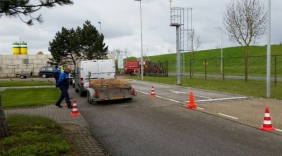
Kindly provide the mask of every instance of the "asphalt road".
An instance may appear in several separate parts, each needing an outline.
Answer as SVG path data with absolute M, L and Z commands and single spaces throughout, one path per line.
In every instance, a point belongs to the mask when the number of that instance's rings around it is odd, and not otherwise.
M 182 104 L 162 98 L 152 98 L 147 94 L 140 93 L 143 92 L 150 92 L 150 83 L 146 84 L 145 82 L 139 83 L 135 82 L 132 86 L 141 91 L 132 101 L 113 102 L 96 105 L 87 104 L 85 97 L 81 97 L 71 89 L 69 90 L 71 96 L 77 99 L 78 108 L 80 113 L 84 116 L 91 126 L 91 131 L 104 148 L 108 151 L 110 155 L 133 155 L 137 156 L 180 155 L 230 155 L 239 156 L 244 155 L 253 156 L 276 155 L 280 155 L 282 151 L 281 145 L 282 143 L 282 136 L 272 133 L 266 132 L 235 122 L 194 110 L 186 109 Z M 168 91 L 162 92 L 158 89 L 160 84 L 156 88 L 156 95 L 161 94 L 166 95 Z M 228 95 L 216 93 L 216 96 L 224 96 L 233 97 L 232 95 Z
M 135 88 L 135 89 L 144 94 L 151 94 L 151 90 L 153 86 L 154 90 L 154 91 L 158 98 L 160 98 L 171 101 L 181 104 L 187 104 L 190 99 L 190 94 L 193 93 L 194 99 L 198 104 L 209 103 L 217 101 L 218 101 L 239 100 L 251 98 L 246 96 L 232 94 L 216 92 L 214 91 L 208 91 L 200 89 L 179 86 L 173 85 L 168 85 L 149 82 L 132 80 L 130 81 Z

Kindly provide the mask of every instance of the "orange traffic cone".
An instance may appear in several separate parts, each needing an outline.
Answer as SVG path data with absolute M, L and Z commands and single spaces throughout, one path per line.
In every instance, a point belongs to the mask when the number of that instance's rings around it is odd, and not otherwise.
M 76 101 L 74 98 L 72 106 L 72 111 L 70 115 L 73 116 L 78 116 L 81 114 L 78 112 L 77 103 L 76 105 Z
M 150 96 L 152 97 L 156 97 L 155 90 L 154 92 L 154 87 L 152 85 L 151 91 L 151 95 Z
M 270 115 L 268 107 L 266 107 L 265 112 L 265 114 L 263 124 L 260 129 L 262 130 L 269 131 L 276 130 L 274 129 L 276 128 L 272 127 Z
M 191 109 L 196 108 L 197 108 L 197 107 L 194 101 L 194 97 L 192 92 L 190 92 L 190 99 L 188 103 L 187 108 Z

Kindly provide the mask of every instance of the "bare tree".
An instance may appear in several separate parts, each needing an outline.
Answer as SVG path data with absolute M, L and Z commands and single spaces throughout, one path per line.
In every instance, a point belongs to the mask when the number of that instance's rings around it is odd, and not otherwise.
M 114 49 L 108 53 L 113 54 L 118 57 L 120 55 L 122 55 L 126 57 L 126 58 L 131 57 L 132 57 L 131 52 L 127 49 L 125 48 L 124 50 L 118 49 Z
M 236 2 L 232 1 L 226 8 L 226 11 L 223 18 L 223 22 L 226 28 L 228 34 L 231 41 L 239 43 L 241 45 L 246 47 L 245 50 L 245 82 L 247 82 L 248 76 L 248 63 L 249 49 L 250 43 L 254 40 L 259 38 L 264 34 L 265 34 L 267 26 L 267 12 L 264 12 L 264 5 L 257 0 L 237 0 Z
M 126 57 L 127 58 L 132 57 L 132 56 L 131 52 L 127 49 L 125 48 L 123 52 Z
M 196 52 L 200 46 L 201 45 L 200 38 L 199 36 L 196 36 L 194 28 L 193 30 L 192 28 L 188 35 L 189 40 L 190 42 L 191 58 L 192 74 L 194 73 L 194 52 Z

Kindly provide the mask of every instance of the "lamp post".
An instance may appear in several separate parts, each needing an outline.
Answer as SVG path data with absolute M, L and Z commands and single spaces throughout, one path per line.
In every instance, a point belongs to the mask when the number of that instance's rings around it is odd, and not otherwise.
M 101 26 L 101 22 L 97 22 L 100 24 L 100 32 L 102 35 Z
M 267 36 L 268 36 L 267 43 L 267 74 L 266 81 L 267 79 L 266 87 L 267 91 L 266 95 L 268 99 L 269 98 L 271 97 L 271 0 L 268 0 L 268 27 L 267 31 L 268 29 Z
M 147 54 L 146 55 L 149 61 L 148 52 L 148 45 L 142 45 L 147 47 Z
M 140 14 L 141 28 L 141 80 L 143 80 L 143 71 L 144 67 L 143 60 L 143 45 L 142 30 L 142 9 L 141 0 L 134 0 L 136 1 L 140 1 Z
M 222 41 L 222 28 L 218 27 L 214 27 L 217 29 L 220 29 L 221 31 L 221 74 L 223 72 L 222 69 L 223 69 L 222 64 L 223 66 L 222 60 L 223 62 L 223 54 Z

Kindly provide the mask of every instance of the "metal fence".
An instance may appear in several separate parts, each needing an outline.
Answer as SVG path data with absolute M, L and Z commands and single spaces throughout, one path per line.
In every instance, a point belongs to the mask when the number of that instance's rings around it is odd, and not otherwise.
M 181 62 L 181 74 L 182 78 L 204 77 L 206 79 L 209 77 L 215 77 L 224 79 L 228 76 L 230 78 L 233 76 L 241 76 L 244 80 L 245 72 L 245 63 L 246 57 L 223 57 L 221 62 L 221 58 L 209 58 L 191 59 L 187 59 Z M 262 79 L 266 77 L 266 55 L 264 56 L 248 56 L 248 80 L 251 77 L 261 77 Z M 282 76 L 282 55 L 271 55 L 271 74 L 272 80 L 274 80 L 276 84 L 278 78 Z M 176 61 L 169 61 L 168 65 L 169 75 L 175 75 L 176 71 Z

